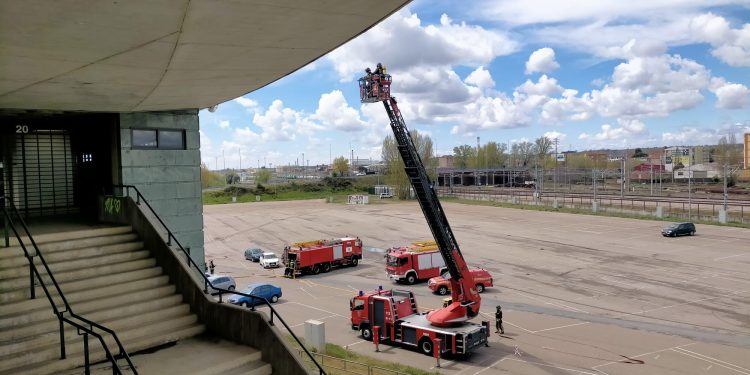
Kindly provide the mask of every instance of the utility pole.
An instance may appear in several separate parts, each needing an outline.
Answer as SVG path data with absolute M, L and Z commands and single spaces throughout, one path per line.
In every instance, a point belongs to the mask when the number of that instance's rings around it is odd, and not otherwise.
M 224 151 L 222 148 L 222 153 L 223 165 L 223 169 L 226 170 L 226 160 L 224 155 Z
M 241 149 L 238 149 L 239 155 L 239 169 L 242 170 L 242 158 Z
M 555 159 L 554 157 L 555 163 L 555 170 L 553 188 L 554 191 L 557 192 L 557 186 L 558 166 L 558 148 L 559 138 L 555 137 L 557 138 L 554 138 L 555 150 Z
M 475 185 L 479 186 L 482 185 L 481 178 L 479 178 L 479 136 L 477 136 L 477 159 L 476 163 L 477 163 L 475 170 L 476 173 L 475 174 L 476 181 Z

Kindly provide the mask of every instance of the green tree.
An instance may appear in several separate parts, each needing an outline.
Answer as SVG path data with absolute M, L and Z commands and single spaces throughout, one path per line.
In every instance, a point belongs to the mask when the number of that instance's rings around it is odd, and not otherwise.
M 234 172 L 229 172 L 231 173 L 226 174 L 226 183 L 231 185 L 236 183 L 239 182 L 240 178 L 239 175 Z
M 348 161 L 345 157 L 341 156 L 336 158 L 333 161 L 333 172 L 335 176 L 343 176 L 347 174 L 349 170 L 349 163 Z
M 476 149 L 468 145 L 463 145 L 454 147 L 454 160 L 453 158 L 454 167 L 458 169 L 464 169 L 468 168 L 473 164 L 477 154 Z
M 549 138 L 545 136 L 543 136 L 536 139 L 534 143 L 534 152 L 536 155 L 536 162 L 543 170 L 549 158 L 548 157 L 553 145 L 553 141 Z
M 218 173 L 210 171 L 205 164 L 201 164 L 200 170 L 201 180 L 201 185 L 204 189 L 209 187 L 216 186 L 224 186 L 224 178 Z
M 397 147 L 394 137 L 389 135 L 384 139 L 382 150 L 382 158 L 387 167 L 387 173 L 385 176 L 386 183 L 394 187 L 396 191 L 396 196 L 401 199 L 408 199 L 411 186 L 409 179 L 404 170 L 404 164 Z M 433 145 L 432 140 L 428 136 L 419 134 L 417 131 L 411 131 L 410 135 L 420 157 L 432 181 L 435 182 L 435 175 L 437 163 L 437 159 L 433 155 Z
M 636 148 L 634 151 L 633 158 L 641 158 L 648 157 L 648 154 L 644 152 L 643 151 L 641 148 Z
M 516 143 L 512 145 L 511 150 L 511 157 L 513 161 L 513 167 L 520 167 L 531 166 L 531 162 L 534 156 L 534 144 L 525 140 L 524 142 Z
M 261 169 L 256 170 L 255 177 L 257 183 L 266 183 L 270 180 L 272 175 L 270 170 L 265 168 L 266 167 L 262 167 Z

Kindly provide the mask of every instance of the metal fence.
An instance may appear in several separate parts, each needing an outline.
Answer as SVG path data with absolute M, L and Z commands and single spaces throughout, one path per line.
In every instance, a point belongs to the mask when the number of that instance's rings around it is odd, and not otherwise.
M 720 222 L 720 213 L 725 205 L 722 200 L 699 198 L 689 198 L 681 197 L 677 198 L 638 196 L 621 196 L 609 194 L 582 194 L 558 192 L 538 192 L 528 189 L 495 189 L 457 188 L 439 188 L 439 196 L 475 200 L 527 205 L 545 206 L 555 208 L 566 208 L 591 210 L 595 212 L 615 213 L 659 217 L 681 218 L 687 220 L 715 221 Z M 750 202 L 739 200 L 729 200 L 727 204 L 726 217 L 725 222 L 731 222 L 745 224 L 750 222 Z
M 359 362 L 339 358 L 317 353 L 312 353 L 315 359 L 325 370 L 328 375 L 342 375 L 346 374 L 357 375 L 408 375 L 408 374 L 380 367 L 374 366 Z M 316 369 L 310 361 L 306 361 L 311 370 Z

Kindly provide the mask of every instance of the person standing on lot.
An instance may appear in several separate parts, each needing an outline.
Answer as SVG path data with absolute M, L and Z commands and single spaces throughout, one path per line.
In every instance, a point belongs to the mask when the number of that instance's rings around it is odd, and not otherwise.
M 210 274 L 214 274 L 215 265 L 214 264 L 213 260 L 210 260 L 209 265 Z
M 496 325 L 496 333 L 504 334 L 504 329 L 502 321 L 503 315 L 500 304 L 496 307 L 495 319 Z

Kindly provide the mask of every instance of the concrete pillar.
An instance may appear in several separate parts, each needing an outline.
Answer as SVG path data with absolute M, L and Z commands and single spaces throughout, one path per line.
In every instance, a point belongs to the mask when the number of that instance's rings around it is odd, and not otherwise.
M 305 339 L 307 343 L 319 353 L 325 354 L 325 323 L 320 321 L 314 320 L 305 321 Z
M 657 206 L 655 216 L 658 218 L 663 218 L 664 216 L 663 207 L 661 206 Z
M 519 198 L 514 196 L 514 197 L 511 198 L 511 203 L 514 204 L 519 204 Z
M 597 212 L 598 212 L 599 207 L 599 203 L 595 201 L 593 201 L 592 204 L 592 212 L 596 213 Z
M 720 209 L 718 215 L 718 219 L 720 223 L 725 224 L 727 223 L 727 213 L 724 209 Z
M 553 201 L 553 208 L 556 209 L 560 208 L 559 202 L 558 201 L 556 197 Z

